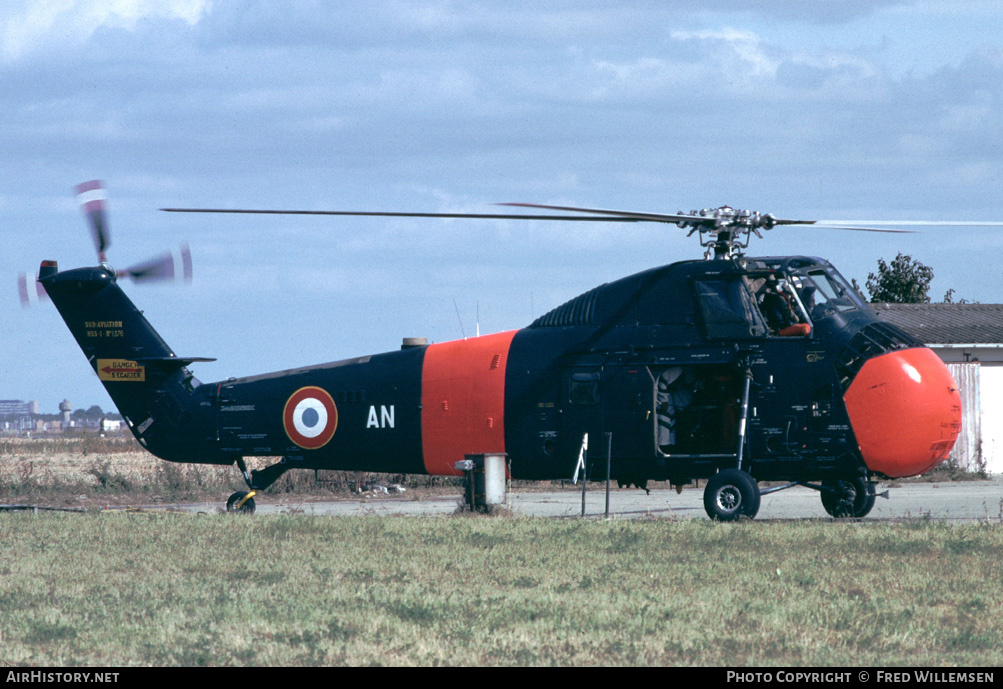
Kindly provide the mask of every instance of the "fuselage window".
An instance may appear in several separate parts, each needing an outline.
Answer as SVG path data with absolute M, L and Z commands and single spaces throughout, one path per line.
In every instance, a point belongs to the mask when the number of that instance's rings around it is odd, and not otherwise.
M 735 339 L 743 339 L 765 337 L 768 329 L 765 321 L 744 278 L 705 280 L 695 282 L 695 290 L 700 313 L 707 337 L 718 339 L 726 338 Z
M 574 405 L 584 405 L 597 404 L 599 400 L 599 377 L 597 373 L 572 373 L 569 382 L 569 402 Z

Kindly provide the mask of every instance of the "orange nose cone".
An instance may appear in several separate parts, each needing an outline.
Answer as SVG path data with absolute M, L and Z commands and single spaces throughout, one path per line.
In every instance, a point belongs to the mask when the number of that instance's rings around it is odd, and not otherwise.
M 914 476 L 925 472 L 947 458 L 961 429 L 961 403 L 956 383 L 947 368 L 931 349 L 917 348 L 891 352 L 867 361 L 849 386 L 844 397 L 848 414 L 864 460 L 870 469 L 890 477 Z

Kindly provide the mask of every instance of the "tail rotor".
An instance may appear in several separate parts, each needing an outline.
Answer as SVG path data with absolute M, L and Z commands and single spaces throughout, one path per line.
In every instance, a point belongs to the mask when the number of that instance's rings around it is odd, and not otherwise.
M 190 250 L 186 243 L 178 248 L 124 269 L 114 271 L 118 278 L 128 278 L 137 283 L 166 282 L 190 282 L 192 278 L 192 262 Z M 106 186 L 102 180 L 91 180 L 74 186 L 74 190 L 81 209 L 89 224 L 99 263 L 110 270 L 107 261 L 107 251 L 111 244 L 108 220 Z M 47 298 L 44 288 L 37 280 L 37 272 L 25 272 L 18 274 L 18 292 L 22 306 L 27 307 Z

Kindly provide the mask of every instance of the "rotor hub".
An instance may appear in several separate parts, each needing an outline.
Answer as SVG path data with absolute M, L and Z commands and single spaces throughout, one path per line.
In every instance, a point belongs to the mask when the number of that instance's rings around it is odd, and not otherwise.
M 763 237 L 758 230 L 770 230 L 778 224 L 775 216 L 754 211 L 736 209 L 726 205 L 717 208 L 696 210 L 692 210 L 688 213 L 679 210 L 677 216 L 687 216 L 675 223 L 682 229 L 691 228 L 690 235 L 695 231 L 699 232 L 701 246 L 708 248 L 704 258 L 730 258 L 739 256 L 749 243 L 750 234 L 755 233 L 757 237 Z

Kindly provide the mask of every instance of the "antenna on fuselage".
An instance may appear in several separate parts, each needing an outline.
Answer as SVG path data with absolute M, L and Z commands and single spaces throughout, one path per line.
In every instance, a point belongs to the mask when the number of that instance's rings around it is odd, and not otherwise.
M 465 333 L 462 323 L 462 318 L 461 318 L 457 303 L 455 298 L 453 299 L 454 307 L 459 323 L 463 340 L 467 339 Z

